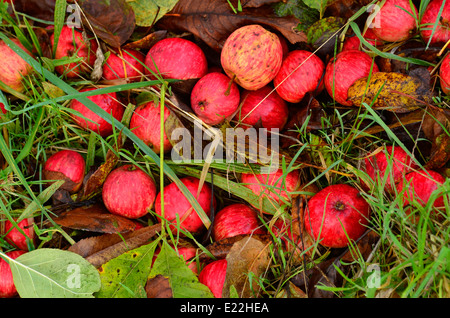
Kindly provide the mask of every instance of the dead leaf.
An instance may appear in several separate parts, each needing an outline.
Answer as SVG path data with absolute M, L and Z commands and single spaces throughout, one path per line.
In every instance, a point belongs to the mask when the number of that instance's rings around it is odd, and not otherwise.
M 363 102 L 369 104 L 375 109 L 383 109 L 400 113 L 409 112 L 423 106 L 431 100 L 431 92 L 429 80 L 421 78 L 421 77 L 392 72 L 378 72 L 370 75 L 370 78 L 366 77 L 358 79 L 348 90 L 349 100 L 353 102 L 354 106 L 361 107 Z
M 169 279 L 165 277 L 162 275 L 156 275 L 156 276 L 148 280 L 145 287 L 145 290 L 147 294 L 147 298 L 173 298 L 173 293 L 171 288 Z
M 105 207 L 99 204 L 77 208 L 63 213 L 52 219 L 59 225 L 68 228 L 101 233 L 125 233 L 134 230 L 136 226 L 135 222 L 127 218 L 112 214 L 107 211 Z
M 116 48 L 119 47 L 129 39 L 135 28 L 136 24 L 134 11 L 128 3 L 124 0 L 111 0 L 107 1 L 85 0 L 78 1 L 78 2 L 83 12 L 81 15 L 83 23 L 87 29 L 93 31 L 98 37 L 111 46 Z
M 167 37 L 167 31 L 165 30 L 159 30 L 154 32 L 153 32 L 143 37 L 136 41 L 128 43 L 123 46 L 123 49 L 131 49 L 147 51 L 157 42 Z
M 38 19 L 49 21 L 53 21 L 54 17 L 54 11 L 56 0 L 14 0 L 14 7 L 16 11 L 25 13 Z
M 215 51 L 220 51 L 226 39 L 233 31 L 242 26 L 249 24 L 259 24 L 280 33 L 291 43 L 306 42 L 306 37 L 305 33 L 294 31 L 299 23 L 299 20 L 292 16 L 282 17 L 276 16 L 271 5 L 272 1 L 258 1 L 242 2 L 242 12 L 234 13 L 228 1 L 222 0 L 205 0 L 201 1 L 187 0 L 180 0 L 172 10 L 161 19 L 157 23 L 158 28 L 167 30 L 176 33 L 189 32 L 204 42 Z
M 224 298 L 230 297 L 230 287 L 234 286 L 236 289 L 240 298 L 249 298 L 254 296 L 255 291 L 258 295 L 259 286 L 253 281 L 249 283 L 249 274 L 252 273 L 256 277 L 261 277 L 266 271 L 270 261 L 269 252 L 267 245 L 256 239 L 251 236 L 248 236 L 234 243 L 226 258 L 227 262 L 227 270 L 223 293 Z

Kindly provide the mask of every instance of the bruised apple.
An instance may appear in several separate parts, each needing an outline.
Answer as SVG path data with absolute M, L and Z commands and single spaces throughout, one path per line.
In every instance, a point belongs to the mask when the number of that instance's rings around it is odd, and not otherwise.
M 65 181 L 61 188 L 73 193 L 78 191 L 82 185 L 85 174 L 85 168 L 86 166 L 84 158 L 78 152 L 66 149 L 68 150 L 61 150 L 53 154 L 48 158 L 43 167 L 43 179 L 48 180 L 65 180 Z
M 325 67 L 323 61 L 318 56 L 311 52 L 304 50 L 295 50 L 290 52 L 284 60 L 281 67 L 274 80 L 274 85 L 279 96 L 289 103 L 299 103 L 307 93 L 320 92 L 322 89 L 321 81 Z
M 93 39 L 88 40 L 84 40 L 82 32 L 72 27 L 64 25 L 57 43 L 55 43 L 54 33 L 50 38 L 52 47 L 56 46 L 55 59 L 78 57 L 82 59 L 81 62 L 76 62 L 56 66 L 55 69 L 58 74 L 64 75 L 68 78 L 74 78 L 78 77 L 84 73 L 89 73 L 94 65 L 96 58 L 96 53 L 98 46 L 97 42 Z
M 199 119 L 210 125 L 220 124 L 234 114 L 239 107 L 240 97 L 239 89 L 235 83 L 230 81 L 227 75 L 219 72 L 211 72 L 202 77 L 194 86 L 190 97 L 192 109 Z
M 101 117 L 92 111 L 83 104 L 77 100 L 71 100 L 70 108 L 80 113 L 80 115 L 76 114 L 72 114 L 72 117 L 76 124 L 84 129 L 96 132 L 102 137 L 106 137 L 112 134 L 113 128 L 109 121 Z M 116 92 L 101 94 L 86 97 L 89 99 L 110 115 L 119 121 L 121 121 L 124 113 L 124 108 L 118 99 Z M 96 88 L 82 88 L 79 92 L 86 92 L 96 90 Z
M 152 207 L 154 203 L 156 195 L 156 185 L 152 178 L 142 170 L 134 165 L 128 164 L 115 169 L 109 174 L 104 183 L 102 193 L 103 201 L 108 211 L 114 214 L 126 217 L 132 219 L 137 219 L 147 214 Z
M 244 26 L 239 28 L 229 35 L 224 44 L 221 53 L 221 64 L 226 74 L 240 86 L 245 89 L 250 90 L 256 90 L 266 85 L 274 79 L 280 69 L 283 57 L 283 49 L 279 38 L 276 34 L 269 31 L 260 25 L 254 24 Z

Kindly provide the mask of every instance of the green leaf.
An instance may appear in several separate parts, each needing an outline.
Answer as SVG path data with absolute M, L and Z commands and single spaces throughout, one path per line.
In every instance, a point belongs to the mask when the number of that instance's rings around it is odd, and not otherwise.
M 21 298 L 92 298 L 94 292 L 100 289 L 100 279 L 96 268 L 79 255 L 65 250 L 46 248 L 42 248 L 24 254 L 14 259 L 8 257 L 4 254 L 0 253 L 2 257 L 6 258 L 10 265 L 15 285 Z
M 134 9 L 136 21 L 136 25 L 141 26 L 151 26 L 173 8 L 177 4 L 178 0 L 164 0 L 166 1 L 158 0 L 136 0 L 128 2 L 133 9 Z
M 157 275 L 161 275 L 168 279 L 171 287 L 174 298 L 212 298 L 213 296 L 211 292 L 207 286 L 199 282 L 197 277 L 187 265 L 185 262 L 169 244 L 165 240 L 150 272 L 149 279 L 156 277 Z
M 150 271 L 155 249 L 159 240 L 156 240 L 151 243 L 129 251 L 111 260 L 100 267 L 101 289 L 95 296 L 98 298 L 134 298 L 143 296 L 142 290 L 146 283 Z
M 320 13 L 321 18 L 326 8 L 332 1 L 333 0 L 303 0 L 304 4 L 313 9 L 315 9 L 319 11 Z

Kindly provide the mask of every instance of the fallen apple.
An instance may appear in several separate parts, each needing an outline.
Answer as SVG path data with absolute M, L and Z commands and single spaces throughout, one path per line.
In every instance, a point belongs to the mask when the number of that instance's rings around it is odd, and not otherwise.
M 199 275 L 199 282 L 207 286 L 210 290 L 215 298 L 222 298 L 224 283 L 225 283 L 227 267 L 227 259 L 221 259 L 212 262 L 206 265 L 201 271 Z
M 373 16 L 369 17 L 374 19 L 370 25 L 376 37 L 383 41 L 392 42 L 398 42 L 406 40 L 412 37 L 416 28 L 416 19 L 418 16 L 418 11 L 412 2 L 408 0 L 384 0 L 376 2 L 375 6 L 379 8 Z
M 73 150 L 60 150 L 49 157 L 46 161 L 43 167 L 42 176 L 44 180 L 65 180 L 65 183 L 59 188 L 69 191 L 70 193 L 74 193 L 78 191 L 82 185 L 85 174 L 85 170 L 86 166 L 85 161 L 81 154 Z
M 162 78 L 167 79 L 178 79 L 183 80 L 200 78 L 206 74 L 208 70 L 208 66 L 205 54 L 197 44 L 184 38 L 175 37 L 161 40 L 151 47 L 146 56 L 145 63 L 148 68 L 145 73 L 149 75 L 151 79 L 156 77 L 151 73 L 161 74 Z
M 335 58 L 331 59 L 327 65 L 324 80 L 326 89 L 329 95 L 338 103 L 345 106 L 352 106 L 353 102 L 348 100 L 348 88 L 357 80 L 379 71 L 378 67 L 372 59 L 367 53 L 357 50 L 347 50 L 337 54 Z
M 16 226 L 10 221 L 6 220 L 4 224 L 4 233 L 5 231 L 4 239 L 10 244 L 18 249 L 25 251 L 29 251 L 29 243 L 32 247 L 34 244 L 35 235 L 33 227 L 34 222 L 33 218 L 26 218 L 17 223 L 17 220 L 15 220 Z
M 301 101 L 307 93 L 313 93 L 318 94 L 323 88 L 322 83 L 322 79 L 325 68 L 323 61 L 318 56 L 311 52 L 304 50 L 294 50 L 289 53 L 282 63 L 282 65 L 279 71 L 276 75 L 273 82 L 277 92 L 281 98 L 290 103 L 297 103 Z
M 18 296 L 17 290 L 15 286 L 11 269 L 9 263 L 4 259 L 0 256 L 0 298 L 12 298 Z M 4 253 L 10 258 L 15 259 L 20 256 L 27 252 L 20 250 L 17 250 Z
M 426 7 L 420 22 L 420 33 L 422 38 L 427 45 L 438 44 L 445 44 L 450 38 L 450 2 L 441 0 L 432 0 Z
M 83 74 L 88 73 L 91 71 L 96 59 L 96 53 L 98 46 L 97 42 L 93 39 L 87 40 L 84 39 L 82 32 L 72 27 L 64 25 L 62 29 L 57 43 L 55 43 L 55 34 L 51 35 L 50 39 L 52 47 L 56 46 L 55 59 L 59 59 L 75 57 L 81 58 L 80 62 L 74 62 L 56 66 L 55 69 L 59 75 L 63 75 L 68 78 L 76 78 Z
M 113 125 L 107 119 L 103 118 L 92 111 L 79 101 L 74 99 L 70 104 L 71 109 L 80 113 L 80 115 L 76 114 L 72 114 L 72 117 L 76 124 L 84 129 L 96 132 L 101 136 L 105 138 L 113 133 Z M 124 108 L 120 101 L 119 101 L 116 92 L 101 94 L 86 97 L 89 99 L 109 114 L 109 115 L 121 122 L 124 112 Z M 80 92 L 86 92 L 96 90 L 96 88 L 89 87 L 81 89 Z
M 219 72 L 213 72 L 207 74 L 198 80 L 192 90 L 190 98 L 192 109 L 199 119 L 209 125 L 214 125 L 219 124 L 234 115 L 239 106 L 240 98 L 240 94 L 238 86 L 233 82 L 231 82 L 227 75 Z
M 156 186 L 154 180 L 145 172 L 135 165 L 128 164 L 113 170 L 107 177 L 104 183 L 102 191 L 102 198 L 107 210 L 113 214 L 123 216 L 132 219 L 137 219 L 147 214 L 154 205 L 156 194 Z
M 343 44 L 342 51 L 349 50 L 361 50 L 361 42 L 359 38 L 355 35 L 346 38 Z M 367 28 L 367 30 L 362 35 L 365 40 L 370 44 L 376 47 L 382 45 L 382 40 L 378 39 L 377 38 L 372 29 L 373 28 Z
M 266 85 L 274 79 L 281 67 L 283 56 L 283 49 L 278 36 L 274 33 L 270 32 L 260 25 L 252 24 L 238 28 L 229 35 L 224 44 L 221 51 L 221 64 L 226 74 L 241 87 L 248 90 L 256 90 Z
M 25 88 L 22 80 L 26 76 L 31 73 L 33 69 L 31 65 L 29 64 L 21 57 L 16 53 L 2 40 L 0 40 L 0 66 L 1 70 L 0 75 L 0 79 L 4 84 L 17 91 L 22 92 Z M 18 39 L 12 38 L 10 40 L 31 56 L 33 55 L 22 45 Z
M 154 101 L 149 101 L 138 106 L 131 117 L 129 126 L 133 133 L 147 145 L 152 148 L 154 152 L 159 153 L 161 149 L 161 110 L 160 104 L 156 105 Z M 172 145 L 165 131 L 164 133 L 163 138 L 163 147 L 165 153 L 172 149 Z M 170 115 L 169 109 L 165 107 L 164 110 L 164 124 Z
M 304 213 L 304 225 L 307 232 L 317 241 L 323 246 L 333 248 L 339 248 L 347 246 L 349 242 L 356 240 L 368 229 L 370 209 L 369 205 L 356 188 L 346 184 L 334 184 L 326 187 L 318 192 L 309 200 Z
M 446 95 L 450 95 L 450 55 L 446 55 L 443 59 L 441 63 L 441 65 L 439 69 L 439 73 L 440 85 L 442 90 Z
M 179 229 L 189 232 L 193 235 L 199 234 L 206 229 L 203 222 L 186 197 L 175 182 L 173 182 L 163 188 L 164 201 L 163 206 L 161 200 L 161 191 L 157 196 L 155 204 L 155 211 L 157 215 L 171 223 L 170 227 L 174 232 L 178 232 Z M 180 180 L 187 188 L 190 193 L 195 197 L 205 213 L 209 218 L 211 211 L 211 204 L 215 209 L 216 203 L 211 188 L 208 184 L 203 184 L 198 196 L 197 193 L 200 185 L 200 181 L 198 178 L 190 177 L 185 177 L 180 179 Z M 180 222 L 178 225 L 178 219 Z
M 254 234 L 266 234 L 266 229 L 262 226 L 257 213 L 252 207 L 242 203 L 235 203 L 227 206 L 218 212 L 214 219 L 212 233 L 213 238 L 217 241 L 239 235 Z
M 241 95 L 241 99 L 239 111 L 235 115 L 234 120 L 238 122 L 241 127 L 255 127 L 260 126 L 270 131 L 277 128 L 280 132 L 284 127 L 288 119 L 289 112 L 287 104 L 279 95 L 276 90 L 267 85 L 259 89 L 251 91 L 247 90 L 244 90 Z
M 110 54 L 103 67 L 103 75 L 104 79 L 109 80 L 122 79 L 126 79 L 131 82 L 140 81 L 143 76 L 145 72 L 145 68 L 144 63 L 145 59 L 145 55 L 139 51 L 130 49 L 125 50 L 121 49 L 116 53 L 110 50 Z

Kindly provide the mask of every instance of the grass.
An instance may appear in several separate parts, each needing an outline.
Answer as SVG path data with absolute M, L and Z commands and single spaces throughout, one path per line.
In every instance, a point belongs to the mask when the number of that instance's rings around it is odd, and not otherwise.
M 409 152 L 402 139 L 384 122 L 379 113 L 366 104 L 358 110 L 338 107 L 331 102 L 324 105 L 329 115 L 322 118 L 322 128 L 311 133 L 305 125 L 297 128 L 300 143 L 287 150 L 297 161 L 285 162 L 284 168 L 286 173 L 292 169 L 301 169 L 306 184 L 320 189 L 330 184 L 347 183 L 359 188 L 371 207 L 371 228 L 376 239 L 367 256 L 355 243 L 346 252 L 353 256 L 344 258 L 316 244 L 306 253 L 294 253 L 285 249 L 280 238 L 273 235 L 270 246 L 270 262 L 263 277 L 250 277 L 260 288 L 256 293 L 261 297 L 303 296 L 293 284 L 318 268 L 329 270 L 324 280 L 320 273 L 312 275 L 319 280 L 318 287 L 307 286 L 305 291 L 329 292 L 343 298 L 368 297 L 445 298 L 450 296 L 450 260 L 449 237 L 450 210 L 447 203 L 443 219 L 433 218 L 433 201 L 439 194 L 450 195 L 450 179 L 445 182 L 425 206 L 415 203 L 407 207 L 402 204 L 404 193 L 387 194 L 382 183 L 369 190 L 361 188 L 359 179 L 365 175 L 359 169 L 361 161 L 369 151 L 385 144 L 398 144 Z M 205 174 L 205 163 L 175 164 L 160 154 L 156 154 L 126 127 L 126 122 L 112 121 L 118 130 L 122 130 L 131 146 L 115 150 L 119 137 L 117 133 L 105 139 L 96 134 L 84 131 L 71 122 L 68 104 L 72 99 L 78 99 L 104 118 L 110 117 L 85 97 L 89 95 L 77 92 L 82 85 L 96 85 L 87 79 L 80 82 L 67 82 L 53 73 L 54 63 L 65 63 L 60 61 L 47 60 L 42 64 L 17 51 L 34 66 L 35 73 L 26 79 L 27 94 L 14 94 L 16 98 L 7 108 L 11 110 L 0 122 L 0 148 L 3 159 L 0 163 L 6 168 L 0 171 L 0 215 L 9 219 L 33 216 L 38 220 L 36 230 L 43 243 L 37 248 L 50 243 L 54 237 L 61 236 L 62 246 L 75 243 L 73 233 L 69 233 L 52 221 L 53 212 L 48 200 L 55 189 L 46 189 L 42 180 L 42 164 L 51 153 L 60 149 L 75 149 L 84 155 L 87 160 L 88 170 L 104 162 L 109 151 L 113 151 L 123 162 L 131 162 L 138 165 L 159 181 L 159 188 L 171 181 L 179 182 L 181 176 L 192 175 L 214 183 L 216 196 L 221 204 L 233 202 L 258 202 L 260 198 L 245 190 L 239 182 L 239 173 L 252 171 L 257 165 L 214 163 L 206 166 L 214 172 Z M 147 88 L 154 84 L 168 84 L 158 81 L 144 82 L 103 87 L 101 92 L 129 92 L 137 96 L 144 92 L 159 100 L 162 96 Z M 290 211 L 303 208 L 292 204 L 272 208 L 272 214 L 279 218 L 292 218 Z M 373 52 L 385 57 L 427 66 L 430 64 L 413 59 L 403 58 L 381 51 L 362 40 Z M 22 38 L 27 38 L 30 45 L 35 42 L 32 27 L 28 25 L 24 28 L 15 25 L 15 33 Z M 449 97 L 441 96 L 435 99 L 435 106 L 448 109 Z M 182 189 L 201 216 L 202 210 L 191 193 Z M 344 283 L 335 285 L 330 277 L 334 273 L 341 273 Z M 0 236 L 0 249 L 6 251 L 13 248 Z M 370 127 L 380 126 L 385 135 L 371 133 Z M 319 267 L 334 256 L 337 262 L 326 268 Z M 272 215 L 265 215 L 261 219 L 269 229 Z M 348 26 L 360 37 L 359 30 L 352 21 Z M 206 243 L 190 236 L 204 250 Z M 52 222 L 49 228 L 39 227 L 46 221 Z M 297 191 L 298 198 L 312 193 Z M 7 41 L 7 34 L 1 31 L 0 38 Z M 180 238 L 168 235 L 174 243 Z M 6 103 L 5 94 L 0 93 L 1 100 Z M 416 136 L 411 136 L 411 142 L 417 143 Z M 132 109 L 135 104 L 124 104 Z M 203 214 L 205 224 L 209 221 Z M 268 207 L 272 203 L 263 201 Z

